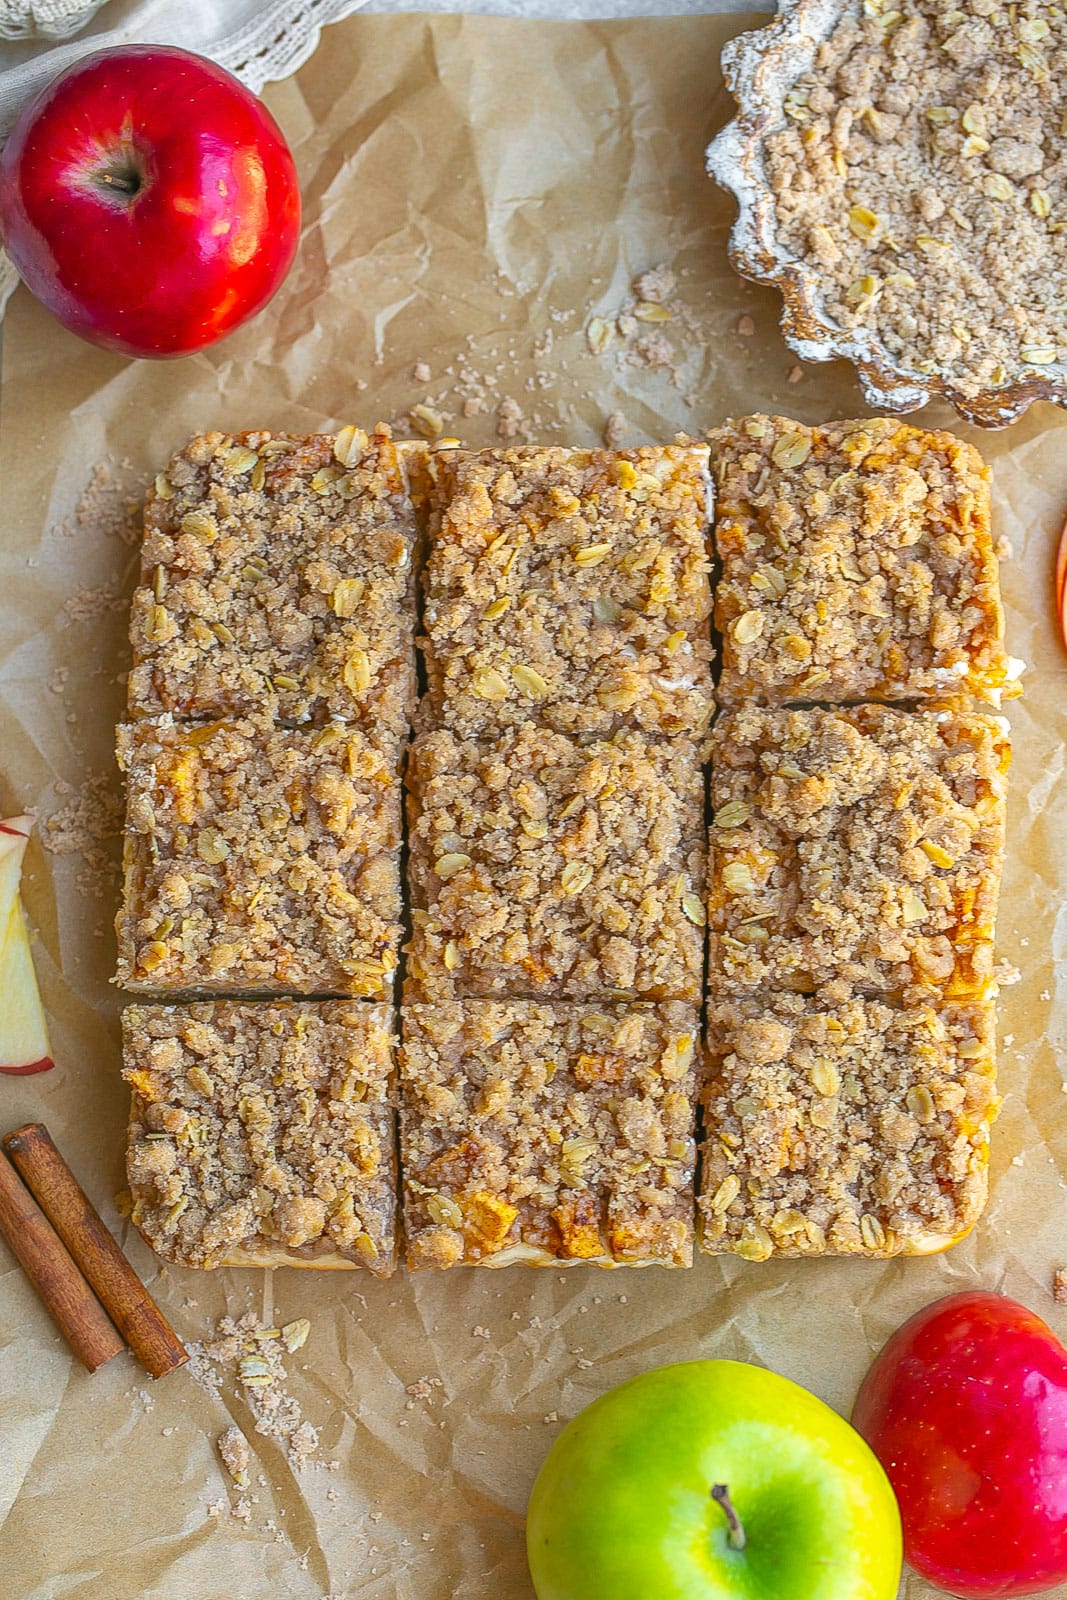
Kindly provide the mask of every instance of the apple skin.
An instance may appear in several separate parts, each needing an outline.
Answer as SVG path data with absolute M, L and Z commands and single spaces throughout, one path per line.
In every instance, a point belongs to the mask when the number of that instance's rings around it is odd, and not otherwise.
M 300 198 L 295 166 L 284 137 L 267 109 L 228 72 L 201 57 L 173 47 L 132 45 L 96 52 L 66 69 L 23 110 L 0 157 L 0 228 L 7 251 L 31 292 L 69 329 L 93 343 L 133 356 L 177 357 L 210 345 L 260 310 L 278 289 L 292 262 L 300 232 Z
M 972 1291 L 940 1299 L 904 1324 L 885 1346 L 862 1384 L 851 1418 L 884 1465 L 902 1506 L 906 1560 L 922 1575 L 952 1595 L 970 1599 L 1032 1595 L 1067 1579 L 1067 1353 L 1049 1327 L 1026 1307 L 995 1293 Z
M 590 1405 L 561 1432 L 543 1465 L 533 1489 L 527 1516 L 527 1554 L 538 1600 L 895 1600 L 902 1566 L 900 1518 L 889 1483 L 873 1455 L 848 1423 L 806 1390 L 765 1369 L 730 1361 L 699 1361 L 654 1369 L 617 1387 Z M 747 1535 L 744 1550 L 730 1548 L 727 1519 L 709 1491 L 724 1482 Z

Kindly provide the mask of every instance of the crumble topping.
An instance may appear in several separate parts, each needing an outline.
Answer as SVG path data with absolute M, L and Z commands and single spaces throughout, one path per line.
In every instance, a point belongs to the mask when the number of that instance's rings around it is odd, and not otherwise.
M 913 713 L 872 705 L 845 710 L 769 710 L 752 707 L 723 715 L 712 734 L 712 820 L 709 863 L 710 987 L 723 993 L 788 988 L 810 991 L 830 982 L 875 991 L 905 991 L 914 986 L 940 986 L 954 996 L 981 990 L 993 981 L 995 906 L 1003 854 L 1008 736 L 1004 719 L 960 712 Z
M 130 1006 L 123 1012 L 124 1076 L 132 1091 L 127 1157 L 133 1220 L 151 1247 L 167 1261 L 187 1266 L 348 1264 L 386 1275 L 395 1265 L 395 1185 L 393 1089 L 393 1013 L 386 1007 L 354 1002 L 214 1002 L 178 1006 Z
M 704 1096 L 705 1129 L 699 1202 L 704 1250 L 733 1251 L 749 1260 L 763 1261 L 776 1251 L 784 1255 L 926 1253 L 948 1247 L 975 1225 L 986 1197 L 989 1127 L 998 1107 L 994 1089 L 994 1006 L 991 999 L 956 1003 L 932 996 L 912 1005 L 855 996 L 829 1006 L 802 995 L 785 993 L 736 999 L 711 1006 L 708 1024 L 709 1081 Z
M 518 448 L 437 455 L 436 505 L 425 575 L 425 651 L 432 719 L 464 736 L 478 736 L 531 720 L 574 734 L 606 735 L 625 723 L 660 733 L 702 734 L 712 713 L 707 448 L 690 444 L 616 452 L 554 448 Z
M 452 1002 L 405 1006 L 401 1070 L 401 1142 L 408 1263 L 413 1268 L 475 1263 L 596 1261 L 601 1264 L 689 1265 L 692 1252 L 696 1009 L 679 1003 L 610 1008 L 509 1001 Z
M 703 784 L 699 752 L 690 741 L 654 742 L 635 730 L 619 733 L 613 740 L 581 745 L 561 734 L 527 725 L 484 746 L 442 730 L 419 737 L 409 764 L 410 877 L 414 933 L 409 953 L 408 976 L 420 998 L 459 995 L 595 998 L 700 998 L 703 969 Z
M 256 713 L 295 723 L 341 716 L 403 733 L 415 702 L 413 556 L 417 525 L 406 472 L 412 446 L 397 446 L 381 424 L 371 437 L 358 428 L 302 438 L 258 432 L 195 437 L 157 477 L 146 503 L 141 583 L 132 601 L 131 624 L 134 664 L 129 683 L 130 710 L 137 717 L 167 712 L 191 719 Z
M 966 693 L 992 698 L 1008 684 L 1010 664 L 1004 652 L 998 568 L 990 533 L 990 472 L 974 449 L 948 433 L 927 432 L 884 418 L 811 427 L 779 417 L 752 416 L 711 434 L 717 479 L 715 539 L 723 570 L 716 590 L 715 621 L 723 637 L 721 703 L 915 699 Z
M 134 988 L 340 992 L 378 999 L 390 990 L 400 941 L 400 786 L 397 748 L 337 722 L 316 730 L 285 730 L 251 719 L 185 728 L 165 718 L 120 727 L 117 746 L 128 790 L 124 903 L 117 921 L 120 982 Z

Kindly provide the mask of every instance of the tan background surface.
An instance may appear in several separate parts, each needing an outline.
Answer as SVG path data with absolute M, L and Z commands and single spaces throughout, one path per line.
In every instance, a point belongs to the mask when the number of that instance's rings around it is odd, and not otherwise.
M 359 15 L 333 29 L 300 75 L 267 95 L 295 146 L 306 195 L 307 230 L 295 273 L 269 312 L 214 352 L 174 364 L 127 363 L 79 344 L 20 291 L 5 322 L 0 420 L 0 808 L 69 818 L 72 800 L 118 794 L 111 758 L 134 552 L 115 532 L 122 505 L 190 432 L 210 426 L 299 428 L 397 418 L 428 397 L 471 444 L 494 439 L 496 399 L 515 398 L 533 439 L 591 443 L 614 408 L 629 418 L 628 443 L 708 428 L 729 414 L 774 406 L 810 421 L 864 410 L 849 370 L 824 367 L 788 383 L 793 361 L 777 333 L 775 297 L 732 277 L 723 254 L 732 206 L 702 174 L 702 147 L 729 112 L 716 62 L 736 17 L 588 24 Z M 1067 512 L 1067 415 L 1044 406 L 1008 433 L 978 439 L 994 462 L 998 526 L 1015 548 L 1004 570 L 1011 649 L 1031 661 L 1027 698 L 1012 712 L 1016 742 L 1001 949 L 1023 978 L 1003 995 L 1002 1115 L 994 1141 L 991 1206 L 976 1236 L 944 1258 L 922 1261 L 752 1264 L 704 1258 L 691 1273 L 469 1272 L 377 1283 L 358 1275 L 164 1272 L 124 1226 L 131 1253 L 185 1337 L 198 1340 L 224 1308 L 313 1323 L 307 1347 L 289 1362 L 290 1385 L 339 1468 L 292 1476 L 277 1448 L 250 1434 L 265 1483 L 248 1526 L 206 1508 L 229 1492 L 213 1444 L 230 1419 L 250 1423 L 231 1387 L 213 1399 L 180 1373 L 150 1391 L 127 1357 L 89 1379 L 72 1361 L 9 1257 L 0 1248 L 0 1588 L 9 1600 L 257 1600 L 335 1596 L 527 1600 L 522 1514 L 531 1480 L 560 1423 L 609 1386 L 650 1365 L 700 1355 L 762 1360 L 846 1411 L 873 1352 L 904 1317 L 940 1293 L 979 1284 L 1020 1296 L 1067 1336 L 1067 1311 L 1051 1305 L 1051 1270 L 1066 1263 L 1067 1104 L 1061 1091 L 1067 949 L 1067 788 L 1063 780 L 1067 661 L 1051 627 L 1053 534 Z M 0 1080 L 0 1125 L 43 1116 L 113 1225 L 126 1095 L 118 1080 L 117 996 L 112 989 L 115 838 L 100 838 L 88 858 L 61 828 L 55 854 L 33 844 L 26 893 L 59 1068 L 45 1078 Z M 682 359 L 678 377 L 586 349 L 587 317 L 616 311 L 635 272 L 668 261 L 703 345 L 667 327 Z M 463 420 L 457 392 L 477 389 L 470 370 L 491 394 L 487 413 Z M 71 517 L 96 464 L 113 473 L 79 521 Z M 433 1400 L 409 1404 L 404 1385 L 439 1377 Z M 107 806 L 88 809 L 97 835 L 108 833 Z M 430 384 L 412 380 L 416 360 L 432 366 Z M 912 1578 L 908 1600 L 931 1593 Z

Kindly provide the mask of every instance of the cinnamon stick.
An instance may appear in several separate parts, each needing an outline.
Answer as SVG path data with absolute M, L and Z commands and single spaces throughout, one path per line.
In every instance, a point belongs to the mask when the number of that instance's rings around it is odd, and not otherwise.
M 79 1359 L 91 1373 L 126 1349 L 124 1341 L 103 1310 L 65 1246 L 7 1158 L 0 1154 L 0 1230 L 50 1315 Z
M 23 1178 L 139 1362 L 153 1378 L 163 1376 L 188 1361 L 187 1351 L 134 1271 L 56 1147 L 43 1123 L 32 1123 L 8 1133 L 1 1142 Z

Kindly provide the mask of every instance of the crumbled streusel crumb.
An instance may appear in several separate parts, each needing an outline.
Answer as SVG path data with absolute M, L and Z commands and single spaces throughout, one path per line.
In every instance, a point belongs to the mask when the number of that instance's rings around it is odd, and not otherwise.
M 251 1456 L 247 1440 L 236 1425 L 231 1425 L 218 1439 L 218 1449 L 223 1463 L 237 1487 L 246 1489 L 249 1483 L 248 1472 Z
M 616 410 L 610 413 L 606 419 L 603 430 L 603 438 L 605 446 L 614 451 L 620 447 L 627 431 L 628 426 L 626 416 L 620 411 Z
M 497 408 L 497 432 L 499 437 L 506 440 L 514 439 L 518 435 L 523 416 L 522 410 L 517 401 L 510 397 L 504 397 L 500 402 Z
M 656 304 L 663 304 L 671 300 L 676 291 L 676 279 L 673 271 L 667 264 L 661 264 L 640 274 L 634 281 L 634 291 L 640 301 Z
M 1067 1305 L 1067 1268 L 1059 1268 L 1053 1273 L 1052 1293 L 1055 1303 L 1061 1305 Z

